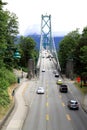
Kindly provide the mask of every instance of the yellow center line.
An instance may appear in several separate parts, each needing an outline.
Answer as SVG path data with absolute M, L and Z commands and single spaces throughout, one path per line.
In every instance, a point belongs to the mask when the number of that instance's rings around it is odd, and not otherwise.
M 59 98 L 62 98 L 61 94 L 60 96 L 59 94 Z
M 46 81 L 46 84 L 48 84 L 48 81 Z
M 71 120 L 70 115 L 68 113 L 66 116 L 69 121 Z
M 62 105 L 64 108 L 65 105 L 62 101 Z
M 46 115 L 46 119 L 48 122 L 49 118 L 49 115 L 47 113 Z
M 45 90 L 48 92 L 48 89 Z
M 48 107 L 48 102 L 46 102 L 46 106 Z
M 47 83 L 47 89 L 49 87 Z
M 47 93 L 46 98 L 48 98 L 48 94 Z

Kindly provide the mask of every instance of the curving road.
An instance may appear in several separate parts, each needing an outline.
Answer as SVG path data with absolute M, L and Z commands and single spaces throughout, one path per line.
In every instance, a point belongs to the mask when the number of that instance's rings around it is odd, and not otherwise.
M 48 57 L 47 59 L 45 55 L 45 58 L 42 58 L 41 65 L 40 76 L 35 86 L 33 86 L 31 91 L 32 95 L 30 98 L 29 91 L 29 86 L 27 89 L 25 95 L 27 102 L 27 103 L 29 106 L 29 108 L 27 116 L 22 130 L 87 130 L 87 117 L 86 113 L 82 110 L 81 105 L 79 110 L 69 110 L 67 106 L 67 101 L 70 99 L 75 98 L 74 96 L 74 92 L 70 90 L 72 89 L 70 88 L 68 93 L 60 93 L 59 91 L 59 87 L 56 83 L 57 77 L 56 79 L 54 73 L 53 75 L 53 70 L 55 70 L 55 68 L 54 64 L 52 60 L 50 61 Z M 45 94 L 36 94 L 36 91 L 39 86 L 40 86 L 44 87 L 45 91 Z M 42 69 L 45 68 L 45 72 L 42 72 Z M 68 85 L 70 86 L 70 84 Z M 73 90 L 73 87 L 72 88 Z

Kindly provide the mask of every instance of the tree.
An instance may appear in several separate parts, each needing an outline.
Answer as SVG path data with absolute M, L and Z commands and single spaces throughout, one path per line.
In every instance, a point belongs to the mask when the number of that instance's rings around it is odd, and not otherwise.
M 0 0 L 0 69 L 3 65 L 4 66 L 3 58 L 5 54 L 5 51 L 3 50 L 5 50 L 7 45 L 6 38 L 7 24 L 7 15 L 3 9 L 3 6 L 7 4 L 7 3 L 1 1 L 3 0 Z
M 6 11 L 7 15 L 8 15 L 7 24 L 7 35 L 6 36 L 7 40 L 7 44 L 14 44 L 14 42 L 18 33 L 18 18 L 15 13 L 11 13 L 8 11 Z
M 13 64 L 13 56 L 14 50 L 11 48 L 14 48 L 15 44 L 14 43 L 15 38 L 18 33 L 18 23 L 16 15 L 14 13 L 10 13 L 10 12 L 6 10 L 6 11 L 3 10 L 3 6 L 7 4 L 7 3 L 1 1 L 3 0 L 0 0 L 0 67 L 4 66 L 5 65 L 7 67 L 11 67 Z
M 8 17 L 7 18 L 7 24 L 6 28 L 7 26 L 6 32 L 6 36 L 5 34 L 6 38 L 6 41 L 7 45 L 6 43 L 7 46 L 5 50 L 5 53 L 4 62 L 7 68 L 8 67 L 9 68 L 13 66 L 14 65 L 14 61 L 13 57 L 15 50 L 15 43 L 14 45 L 16 37 L 18 33 L 18 23 L 17 19 L 18 19 L 16 15 L 17 14 L 11 13 L 8 11 L 4 12 L 6 13 Z
M 81 75 L 81 79 L 84 80 L 84 84 L 87 80 L 87 28 L 86 26 L 83 30 L 82 34 L 80 38 L 77 46 L 75 50 L 74 56 L 75 58 L 74 57 L 75 61 L 75 71 L 80 77 Z
M 62 70 L 63 73 L 65 73 L 66 69 L 66 64 L 68 59 L 73 59 L 74 53 L 74 51 L 78 43 L 79 37 L 80 39 L 80 35 L 77 28 L 76 30 L 71 32 L 67 35 L 65 36 L 63 40 L 59 43 L 59 49 L 58 54 L 59 60 Z
M 28 63 L 29 58 L 30 59 L 33 59 L 35 61 L 38 56 L 37 52 L 35 48 L 36 46 L 36 42 L 30 37 L 25 37 L 21 36 L 20 39 L 20 44 L 19 44 L 21 52 L 21 58 L 22 56 L 21 60 L 21 64 L 25 67 L 27 67 Z

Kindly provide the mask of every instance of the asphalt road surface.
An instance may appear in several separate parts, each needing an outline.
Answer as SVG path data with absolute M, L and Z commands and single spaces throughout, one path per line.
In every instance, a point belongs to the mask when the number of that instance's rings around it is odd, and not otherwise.
M 58 78 L 55 78 L 55 75 L 53 74 L 53 70 L 55 70 L 55 66 L 52 60 L 50 62 L 50 59 L 45 56 L 46 57 L 42 58 L 40 72 L 40 76 L 36 84 L 32 87 L 31 91 L 32 95 L 30 99 L 29 90 L 28 86 L 25 93 L 25 95 L 26 99 L 29 106 L 29 108 L 27 116 L 23 126 L 23 129 L 21 130 L 87 130 L 87 117 L 86 113 L 82 110 L 81 105 L 79 110 L 69 110 L 67 106 L 67 101 L 74 98 L 74 94 L 69 87 L 69 92 L 67 93 L 63 93 L 59 92 L 59 87 L 56 83 L 56 82 Z M 37 94 L 36 91 L 38 87 L 44 87 L 45 93 L 46 94 Z M 45 72 L 42 72 L 43 67 L 45 70 Z

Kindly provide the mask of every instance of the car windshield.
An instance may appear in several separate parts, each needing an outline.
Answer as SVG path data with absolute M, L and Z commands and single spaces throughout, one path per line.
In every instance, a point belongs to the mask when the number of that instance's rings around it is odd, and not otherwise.
M 40 90 L 44 89 L 40 87 L 41 88 L 37 88 Z
M 72 101 L 69 103 L 74 104 L 78 104 L 78 102 Z

